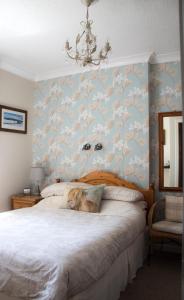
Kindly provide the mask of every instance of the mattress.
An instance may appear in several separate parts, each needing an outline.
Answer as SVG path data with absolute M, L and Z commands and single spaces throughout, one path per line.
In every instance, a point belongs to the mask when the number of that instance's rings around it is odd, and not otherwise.
M 34 299 L 41 300 L 74 299 L 103 277 L 110 269 L 120 255 L 130 247 L 144 229 L 145 225 L 145 214 L 140 210 L 131 205 L 124 205 L 121 209 L 113 210 L 104 209 L 101 214 L 93 214 L 61 209 L 50 209 L 28 208 L 1 214 L 0 221 L 0 291 L 6 295 L 23 299 Z

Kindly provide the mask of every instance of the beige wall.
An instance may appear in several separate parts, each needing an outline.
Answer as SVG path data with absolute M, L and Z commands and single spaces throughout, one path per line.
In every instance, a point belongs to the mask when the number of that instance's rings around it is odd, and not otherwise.
M 23 188 L 29 183 L 29 175 L 32 158 L 32 144 L 31 127 L 32 103 L 33 99 L 34 83 L 32 82 L 2 70 L 0 70 L 0 104 L 28 110 L 28 135 L 21 134 L 4 132 L 0 131 L 0 210 L 6 210 L 10 209 L 10 197 L 12 194 L 22 192 Z

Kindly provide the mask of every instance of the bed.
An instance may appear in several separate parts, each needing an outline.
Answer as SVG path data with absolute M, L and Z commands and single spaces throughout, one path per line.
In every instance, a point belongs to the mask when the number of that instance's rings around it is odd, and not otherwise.
M 0 300 L 17 300 L 21 299 L 52 300 L 118 300 L 121 292 L 135 276 L 137 271 L 143 264 L 146 215 L 144 211 L 131 204 L 121 204 L 109 202 L 104 202 L 102 212 L 98 214 L 92 214 L 61 209 L 42 210 L 35 207 L 2 213 L 0 219 Z M 123 186 L 133 190 L 137 190 L 142 193 L 149 209 L 153 201 L 154 195 L 152 186 L 146 190 L 141 189 L 134 184 L 126 181 L 109 172 L 93 172 L 75 181 L 94 185 L 103 184 L 117 186 Z

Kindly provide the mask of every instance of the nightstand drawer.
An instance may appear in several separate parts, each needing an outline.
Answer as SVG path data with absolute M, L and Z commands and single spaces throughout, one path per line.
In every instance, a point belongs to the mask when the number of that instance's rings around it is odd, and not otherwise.
M 20 195 L 16 195 L 11 197 L 12 205 L 12 209 L 17 209 L 31 207 L 38 203 L 42 198 L 40 197 L 42 196 L 30 196 Z
M 34 204 L 35 206 L 35 203 L 25 202 L 16 200 L 15 202 L 14 200 L 12 204 L 13 208 L 13 209 L 17 209 L 21 208 L 32 207 Z

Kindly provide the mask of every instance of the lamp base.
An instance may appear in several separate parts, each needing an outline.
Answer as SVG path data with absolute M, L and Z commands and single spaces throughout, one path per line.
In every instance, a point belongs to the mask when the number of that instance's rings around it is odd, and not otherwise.
M 39 185 L 32 185 L 32 187 L 31 194 L 35 196 L 39 196 L 40 194 L 40 190 Z

